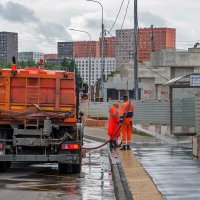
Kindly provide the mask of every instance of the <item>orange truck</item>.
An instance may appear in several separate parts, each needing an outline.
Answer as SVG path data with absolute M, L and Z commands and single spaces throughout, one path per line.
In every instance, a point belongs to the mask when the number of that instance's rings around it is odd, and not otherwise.
M 11 69 L 0 69 L 0 171 L 3 172 L 10 168 L 12 162 L 54 162 L 58 163 L 58 169 L 60 173 L 69 173 L 67 172 L 78 173 L 81 171 L 81 162 L 82 158 L 81 154 L 83 142 L 83 127 L 81 122 L 81 118 L 78 114 L 79 100 L 79 90 L 76 83 L 76 75 L 72 72 L 47 70 L 41 67 L 27 67 L 23 69 L 18 69 L 14 63 Z

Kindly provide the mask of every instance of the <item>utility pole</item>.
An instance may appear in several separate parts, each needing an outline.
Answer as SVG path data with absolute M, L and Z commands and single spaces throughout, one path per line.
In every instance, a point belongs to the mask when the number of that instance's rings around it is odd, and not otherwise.
M 138 77 L 138 23 L 137 6 L 137 0 L 134 0 L 134 44 L 135 42 L 134 47 L 134 96 L 135 100 L 139 100 L 138 85 L 139 80 Z
M 101 26 L 101 71 L 100 86 L 100 97 L 104 98 L 103 97 L 103 93 L 104 81 L 104 30 L 103 15 L 103 6 L 99 1 L 95 0 L 85 0 L 88 1 L 97 3 L 101 6 L 102 12 L 102 14 L 101 19 L 102 17 L 101 21 L 102 19 Z
M 89 47 L 89 57 L 88 55 L 89 61 L 89 68 L 88 72 L 89 76 L 89 101 L 91 101 L 91 95 L 92 97 L 91 88 L 91 63 L 92 53 L 91 48 L 92 44 L 91 43 L 92 43 L 91 36 L 89 33 L 89 32 L 82 30 L 76 29 L 72 29 L 72 28 L 68 30 L 80 32 L 87 34 L 89 38 L 90 43 Z
M 154 46 L 154 38 L 153 25 L 151 25 L 151 52 L 154 52 L 155 51 Z
M 101 74 L 100 89 L 100 97 L 104 98 L 103 97 L 103 93 L 104 79 L 104 31 L 103 16 L 103 10 L 102 13 L 102 24 L 101 39 Z

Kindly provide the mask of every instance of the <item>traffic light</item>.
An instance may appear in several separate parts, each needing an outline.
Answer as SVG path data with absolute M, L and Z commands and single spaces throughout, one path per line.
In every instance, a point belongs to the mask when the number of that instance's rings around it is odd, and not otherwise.
M 84 101 L 88 100 L 88 84 L 87 83 L 83 83 L 82 88 L 82 92 L 83 94 L 81 96 L 81 100 Z
M 83 84 L 83 89 L 82 90 L 84 94 L 88 93 L 88 84 L 84 83 Z
M 81 96 L 81 100 L 85 101 L 88 100 L 88 94 L 82 94 Z

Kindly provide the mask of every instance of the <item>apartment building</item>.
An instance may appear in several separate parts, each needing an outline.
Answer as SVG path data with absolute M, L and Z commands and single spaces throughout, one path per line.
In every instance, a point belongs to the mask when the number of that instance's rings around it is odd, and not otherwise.
M 58 58 L 58 54 L 44 54 L 44 60 L 51 59 L 57 59 Z
M 18 57 L 18 35 L 17 33 L 9 32 L 0 32 L 0 61 L 8 62 L 12 62 L 12 57 L 15 57 L 17 61 Z
M 115 52 L 116 38 L 114 37 L 105 37 L 104 40 L 104 57 L 115 57 Z M 101 54 L 101 48 L 102 50 L 101 43 L 102 39 L 101 38 L 99 39 L 100 43 L 100 56 Z
M 79 71 L 81 77 L 83 78 L 84 82 L 89 83 L 89 59 L 84 57 L 85 58 L 76 58 L 75 61 L 77 67 Z M 101 58 L 99 57 L 95 57 L 91 59 L 91 71 L 90 69 L 91 75 L 91 85 L 95 85 L 97 80 L 101 77 Z M 114 57 L 106 57 L 104 60 L 104 66 L 105 70 L 104 71 L 105 77 L 107 80 L 107 76 L 112 72 L 116 70 L 116 66 L 115 59 Z
M 155 51 L 156 52 L 157 52 L 163 49 L 175 49 L 176 47 L 176 29 L 172 28 L 157 28 L 149 27 L 147 28 L 139 28 L 138 33 L 138 62 L 141 63 L 144 61 L 150 61 L 150 53 Z M 133 63 L 134 59 L 134 29 L 123 29 L 121 30 L 116 30 L 116 64 L 117 68 L 121 67 L 128 64 Z
M 77 41 L 73 42 L 73 57 L 75 58 L 90 57 L 88 56 L 95 57 L 100 57 L 100 45 L 99 41 Z
M 58 58 L 73 58 L 73 42 L 58 42 L 57 45 L 57 50 Z
M 39 59 L 44 59 L 44 54 L 39 52 L 19 52 L 18 55 L 18 60 L 21 61 L 30 61 L 32 60 L 36 62 L 37 63 L 41 60 Z
M 172 28 L 155 28 L 151 27 L 153 28 L 140 28 L 138 32 L 138 62 L 141 63 L 144 61 L 150 61 L 150 53 L 155 51 L 156 52 L 160 51 L 162 49 L 169 49 L 167 48 L 175 49 L 176 47 L 176 29 Z
M 132 29 L 124 29 L 120 30 L 116 30 L 116 47 L 115 51 L 116 61 L 116 67 L 119 68 L 124 65 L 130 63 L 134 58 L 134 30 Z

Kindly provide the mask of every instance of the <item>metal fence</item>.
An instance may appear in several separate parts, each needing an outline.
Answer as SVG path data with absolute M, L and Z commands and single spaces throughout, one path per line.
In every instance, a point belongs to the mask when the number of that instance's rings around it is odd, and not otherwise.
M 170 122 L 170 103 L 169 101 L 161 100 L 163 101 L 153 100 L 150 100 L 146 101 L 134 101 L 135 112 L 134 115 L 134 121 L 137 123 L 146 124 L 144 123 L 151 124 L 169 124 Z
M 160 100 L 162 101 L 154 100 L 149 100 L 145 101 L 133 101 L 135 109 L 134 118 L 134 123 L 149 124 L 170 124 L 170 101 L 168 100 Z M 195 99 L 193 98 L 190 98 L 186 99 L 179 99 L 173 100 L 173 113 L 172 111 L 173 119 L 173 126 L 195 126 Z M 85 114 L 87 116 L 99 118 L 103 118 L 101 117 L 107 118 L 109 114 L 108 115 L 108 110 L 112 105 L 113 101 L 109 101 L 111 102 L 96 102 L 84 103 L 81 105 L 81 109 Z
M 173 113 L 172 111 L 173 119 L 173 126 L 195 126 L 195 98 L 186 98 L 184 99 L 179 99 L 173 100 L 173 109 L 172 107 Z

